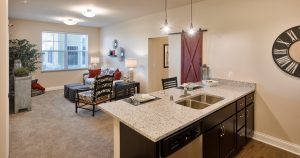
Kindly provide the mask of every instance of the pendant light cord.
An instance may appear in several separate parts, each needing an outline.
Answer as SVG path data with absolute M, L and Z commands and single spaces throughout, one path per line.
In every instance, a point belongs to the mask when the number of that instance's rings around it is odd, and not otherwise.
M 167 23 L 167 15 L 168 17 L 167 10 L 167 0 L 165 0 L 165 23 Z
M 191 27 L 193 27 L 192 20 L 193 22 L 193 18 L 192 9 L 193 9 L 192 6 L 192 0 L 191 1 Z

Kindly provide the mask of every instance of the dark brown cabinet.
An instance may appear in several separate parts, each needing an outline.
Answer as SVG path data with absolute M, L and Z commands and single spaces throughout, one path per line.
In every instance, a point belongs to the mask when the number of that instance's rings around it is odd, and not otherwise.
M 235 152 L 236 140 L 236 136 L 235 132 L 236 126 L 236 117 L 235 115 L 231 116 L 231 117 L 215 127 L 203 134 L 203 157 L 206 158 L 221 158 L 232 157 Z
M 246 136 L 247 138 L 251 138 L 253 136 L 254 132 L 254 103 L 252 103 L 246 107 Z
M 202 133 L 203 143 L 202 149 L 204 158 L 230 158 L 240 151 L 249 139 L 253 136 L 254 128 L 254 93 L 250 93 L 207 116 L 195 123 L 198 128 L 194 130 L 194 126 L 187 127 L 173 134 L 179 136 L 175 139 L 172 135 L 158 142 L 153 142 L 124 124 L 120 123 L 120 148 L 121 158 L 132 158 L 137 157 L 150 158 L 167 157 L 178 149 L 186 145 L 182 140 L 188 140 L 191 136 L 192 133 L 198 133 L 197 137 Z M 177 134 L 187 130 L 194 131 L 194 132 L 182 134 Z M 167 148 L 169 152 L 165 152 Z
M 239 150 L 244 146 L 246 142 L 245 133 L 245 127 L 244 127 L 238 131 L 237 134 L 237 149 Z

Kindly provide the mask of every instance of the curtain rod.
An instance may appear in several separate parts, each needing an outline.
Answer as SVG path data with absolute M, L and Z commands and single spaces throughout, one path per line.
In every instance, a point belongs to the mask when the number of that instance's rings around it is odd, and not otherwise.
M 169 35 L 173 35 L 185 33 L 186 32 L 182 30 L 182 32 L 177 32 L 167 34 Z M 203 29 L 205 30 L 199 29 L 198 32 L 205 32 L 209 30 Z

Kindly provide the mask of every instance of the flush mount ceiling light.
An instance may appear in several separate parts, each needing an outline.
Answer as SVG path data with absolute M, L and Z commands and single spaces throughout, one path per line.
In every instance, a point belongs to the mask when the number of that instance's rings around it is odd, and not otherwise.
M 193 26 L 193 22 L 192 24 L 193 18 L 193 14 L 192 10 L 193 12 L 192 8 L 193 10 L 192 5 L 192 0 L 191 1 L 191 7 L 190 12 L 191 10 L 190 15 L 191 21 L 189 31 L 188 29 L 188 33 L 191 35 L 194 35 L 196 31 L 195 30 Z
M 91 9 L 87 9 L 82 12 L 82 13 L 85 17 L 89 17 L 90 18 L 95 17 L 96 13 Z
M 64 22 L 64 24 L 69 25 L 75 25 L 79 22 L 75 19 L 66 19 Z
M 170 30 L 171 29 L 168 23 L 167 18 L 168 14 L 167 13 L 167 0 L 165 0 L 165 21 L 162 27 L 161 28 L 162 31 L 166 33 L 168 33 Z

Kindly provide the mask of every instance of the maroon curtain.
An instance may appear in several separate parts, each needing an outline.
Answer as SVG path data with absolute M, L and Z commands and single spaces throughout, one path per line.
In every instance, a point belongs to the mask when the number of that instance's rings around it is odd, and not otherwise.
M 203 32 L 198 32 L 192 36 L 186 33 L 182 33 L 181 38 L 181 83 L 193 82 L 197 82 L 201 81 L 202 77 L 200 69 L 202 65 L 202 48 L 203 36 Z

